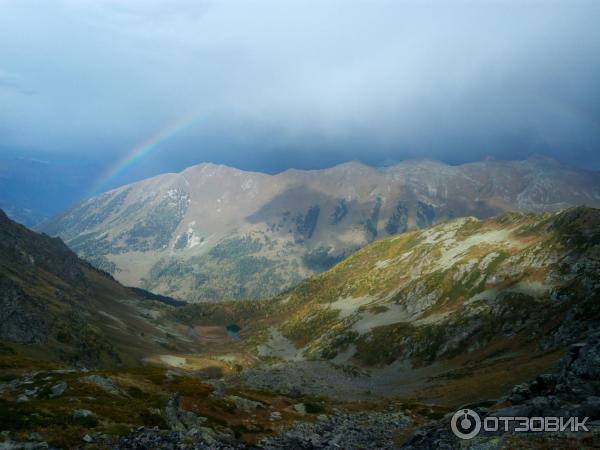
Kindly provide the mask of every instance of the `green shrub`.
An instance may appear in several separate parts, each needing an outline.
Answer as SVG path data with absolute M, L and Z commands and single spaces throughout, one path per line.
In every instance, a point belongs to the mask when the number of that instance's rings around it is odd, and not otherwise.
M 311 402 L 306 402 L 304 403 L 306 412 L 312 414 L 317 414 L 325 412 L 325 408 L 324 407 L 321 403 Z

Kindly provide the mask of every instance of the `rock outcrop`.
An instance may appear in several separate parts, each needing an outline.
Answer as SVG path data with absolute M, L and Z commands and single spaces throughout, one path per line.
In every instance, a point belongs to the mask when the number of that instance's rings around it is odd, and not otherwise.
M 585 343 L 573 345 L 562 359 L 558 373 L 542 374 L 527 383 L 515 386 L 509 397 L 488 408 L 474 408 L 480 417 L 554 417 L 587 419 L 585 422 L 590 431 L 577 434 L 570 433 L 550 432 L 544 433 L 541 437 L 534 433 L 517 433 L 513 430 L 508 432 L 482 432 L 470 441 L 462 441 L 452 433 L 450 426 L 450 415 L 440 422 L 428 425 L 415 431 L 401 447 L 406 450 L 443 448 L 447 449 L 460 448 L 486 448 L 493 443 L 493 448 L 500 448 L 514 446 L 519 442 L 525 448 L 529 439 L 535 439 L 538 445 L 542 443 L 548 448 L 566 445 L 576 446 L 578 441 L 582 446 L 596 447 L 600 442 L 600 365 L 600 335 L 594 335 Z
M 25 292 L 20 285 L 11 279 L 0 273 L 0 339 L 12 341 L 25 344 L 42 344 L 46 342 L 48 338 L 48 332 L 50 325 L 47 310 L 47 306 L 44 302 L 34 299 Z

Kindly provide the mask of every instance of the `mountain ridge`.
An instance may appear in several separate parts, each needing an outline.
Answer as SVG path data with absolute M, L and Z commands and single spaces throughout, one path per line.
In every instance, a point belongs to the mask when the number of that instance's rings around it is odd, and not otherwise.
M 435 161 L 407 161 L 383 168 L 373 168 L 358 162 L 345 163 L 331 168 L 307 171 L 293 169 L 273 175 L 241 170 L 211 163 L 192 166 L 177 174 L 166 174 L 121 187 L 87 200 L 45 223 L 40 230 L 62 237 L 80 255 L 125 283 L 191 301 L 206 299 L 257 298 L 273 295 L 310 275 L 328 268 L 368 242 L 409 230 L 427 227 L 451 217 L 472 216 L 485 218 L 510 210 L 533 211 L 553 210 L 581 204 L 600 207 L 600 180 L 594 173 L 563 167 L 544 158 L 533 158 L 523 161 L 485 161 L 454 166 Z
M 170 299 L 157 296 L 139 289 L 133 289 L 121 285 L 109 274 L 82 260 L 58 238 L 36 233 L 11 220 L 0 209 L 0 343 L 7 341 L 24 355 L 43 355 L 42 359 L 68 362 L 72 364 L 87 367 L 113 366 L 122 364 L 139 365 L 147 355 L 160 352 L 160 342 L 167 343 L 162 329 L 142 317 L 154 309 L 161 310 L 161 305 L 153 300 L 168 304 Z M 180 341 L 177 345 L 185 345 L 185 338 Z

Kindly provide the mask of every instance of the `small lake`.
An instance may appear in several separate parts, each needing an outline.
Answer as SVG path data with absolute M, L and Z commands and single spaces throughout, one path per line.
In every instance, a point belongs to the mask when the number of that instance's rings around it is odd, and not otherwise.
M 240 335 L 239 334 L 241 330 L 240 326 L 236 324 L 230 324 L 225 327 L 227 332 L 228 336 L 233 338 L 236 339 L 240 339 Z

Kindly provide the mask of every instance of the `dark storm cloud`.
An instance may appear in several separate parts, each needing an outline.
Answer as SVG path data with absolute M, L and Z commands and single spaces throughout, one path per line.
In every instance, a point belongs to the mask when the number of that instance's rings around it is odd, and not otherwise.
M 209 160 L 251 169 L 275 171 L 290 167 L 316 167 L 356 158 L 375 164 L 417 157 L 433 157 L 456 163 L 491 156 L 514 159 L 541 152 L 577 166 L 599 167 L 600 79 L 600 2 L 591 1 L 306 1 L 91 1 L 0 2 L 0 48 L 2 73 L 16 73 L 36 95 L 25 96 L 17 89 L 0 89 L 0 145 L 51 151 L 87 153 L 94 158 L 115 158 L 155 131 L 191 113 L 199 113 L 201 118 L 194 126 L 181 131 L 134 169 L 143 173 L 178 169 L 189 164 Z

